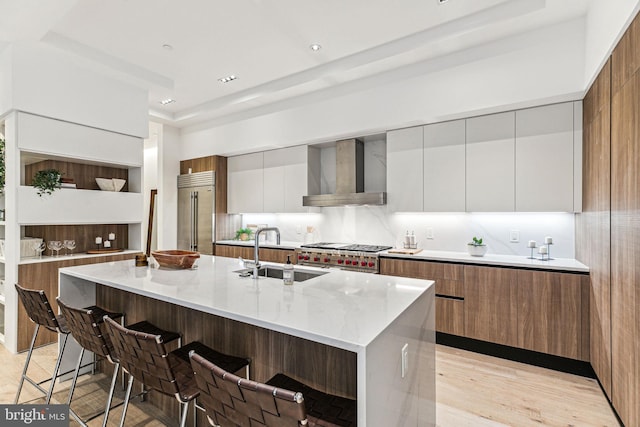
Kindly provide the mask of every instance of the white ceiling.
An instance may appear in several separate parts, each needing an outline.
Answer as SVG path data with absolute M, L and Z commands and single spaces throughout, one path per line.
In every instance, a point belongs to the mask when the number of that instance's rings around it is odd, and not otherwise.
M 449 0 L 443 4 L 436 0 L 236 0 L 229 1 L 203 0 L 0 0 L 3 12 L 0 16 L 0 43 L 5 44 L 22 40 L 35 40 L 77 55 L 113 75 L 148 89 L 150 114 L 157 119 L 181 127 L 211 120 L 219 120 L 260 107 L 262 113 L 281 101 L 303 102 L 306 95 L 365 78 L 372 83 L 377 75 L 405 66 L 529 31 L 584 16 L 592 0 Z M 233 74 L 239 79 L 223 85 L 218 79 Z M 322 50 L 314 53 L 309 47 L 313 43 L 322 44 Z M 176 99 L 175 103 L 163 106 L 158 102 L 166 98 Z

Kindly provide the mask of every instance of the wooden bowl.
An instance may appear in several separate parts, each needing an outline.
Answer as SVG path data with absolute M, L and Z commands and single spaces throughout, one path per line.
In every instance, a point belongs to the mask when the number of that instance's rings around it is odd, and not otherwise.
M 151 251 L 151 254 L 161 267 L 176 269 L 188 269 L 192 268 L 195 262 L 200 256 L 199 252 L 183 250 L 159 250 L 157 251 Z

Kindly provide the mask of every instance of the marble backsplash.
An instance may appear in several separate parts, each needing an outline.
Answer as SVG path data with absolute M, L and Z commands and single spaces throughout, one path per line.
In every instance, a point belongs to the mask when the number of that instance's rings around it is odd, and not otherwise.
M 534 240 L 541 244 L 546 236 L 552 236 L 554 243 L 551 249 L 551 256 L 562 258 L 575 258 L 575 249 L 574 214 L 566 213 L 389 213 L 386 206 L 365 206 L 361 207 L 345 207 L 323 208 L 320 214 L 243 214 L 242 224 L 266 224 L 279 227 L 283 241 L 305 242 L 305 238 L 320 241 L 388 245 L 400 247 L 407 231 L 415 233 L 418 247 L 425 249 L 464 252 L 467 244 L 473 236 L 482 237 L 488 246 L 488 253 L 510 255 L 529 255 L 530 251 L 527 247 L 528 240 Z M 512 229 L 519 232 L 519 243 L 509 242 Z M 312 236 L 306 236 L 307 227 L 313 227 Z M 433 239 L 426 239 L 429 231 L 433 234 Z

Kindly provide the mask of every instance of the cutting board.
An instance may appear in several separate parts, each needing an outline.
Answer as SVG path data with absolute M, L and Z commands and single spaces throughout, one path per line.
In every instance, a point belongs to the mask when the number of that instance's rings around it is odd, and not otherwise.
M 422 251 L 422 249 L 411 249 L 397 248 L 393 248 L 388 250 L 389 253 L 405 254 L 412 255 L 416 254 Z

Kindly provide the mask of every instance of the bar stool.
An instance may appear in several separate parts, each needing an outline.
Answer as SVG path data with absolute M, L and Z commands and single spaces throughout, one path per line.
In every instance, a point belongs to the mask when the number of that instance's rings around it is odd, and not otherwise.
M 223 425 L 285 427 L 312 426 L 356 426 L 356 407 L 357 401 L 324 393 L 310 387 L 283 374 L 277 374 L 265 383 L 240 378 L 195 352 L 191 352 L 190 357 L 197 385 L 200 390 L 200 402 L 204 405 L 209 423 L 213 426 Z
M 112 319 L 121 319 L 122 324 L 125 316 L 121 313 L 110 313 L 99 307 L 91 307 L 82 309 L 69 306 L 58 297 L 56 301 L 66 321 L 71 334 L 81 347 L 81 350 L 70 389 L 67 404 L 70 405 L 81 368 L 81 363 L 85 350 L 92 352 L 96 355 L 105 359 L 114 365 L 112 378 L 104 414 L 103 427 L 107 425 L 108 417 L 117 380 L 120 364 L 117 358 L 113 354 L 113 347 L 107 335 L 103 331 L 103 317 L 107 316 Z M 162 336 L 164 342 L 170 342 L 176 340 L 180 343 L 180 335 L 174 332 L 164 331 L 145 321 L 128 326 L 129 328 L 138 331 Z M 97 415 L 83 421 L 78 418 L 78 422 L 83 425 L 101 414 Z
M 53 393 L 55 381 L 58 377 L 69 373 L 68 371 L 59 375 L 60 364 L 70 332 L 63 317 L 55 315 L 44 291 L 27 289 L 15 284 L 16 290 L 25 309 L 28 316 L 36 325 L 30 345 L 21 377 L 14 403 L 17 404 L 25 380 L 31 384 L 46 395 L 45 404 L 49 404 Z M 62 336 L 62 345 L 58 355 L 52 377 L 37 383 L 27 375 L 28 368 L 40 326 L 41 326 Z M 52 381 L 48 390 L 43 389 L 40 385 L 48 381 Z
M 113 351 L 120 362 L 122 367 L 130 375 L 126 393 L 124 407 L 120 427 L 124 425 L 130 394 L 134 379 L 143 382 L 146 386 L 166 395 L 175 397 L 181 405 L 180 427 L 185 427 L 189 403 L 195 400 L 200 393 L 194 379 L 194 374 L 189 361 L 189 353 L 193 351 L 201 352 L 218 361 L 223 366 L 231 372 L 236 372 L 250 364 L 248 359 L 222 354 L 196 341 L 190 343 L 171 352 L 167 352 L 162 336 L 140 332 L 124 327 L 108 317 L 104 317 L 104 325 L 107 333 L 113 345 Z

